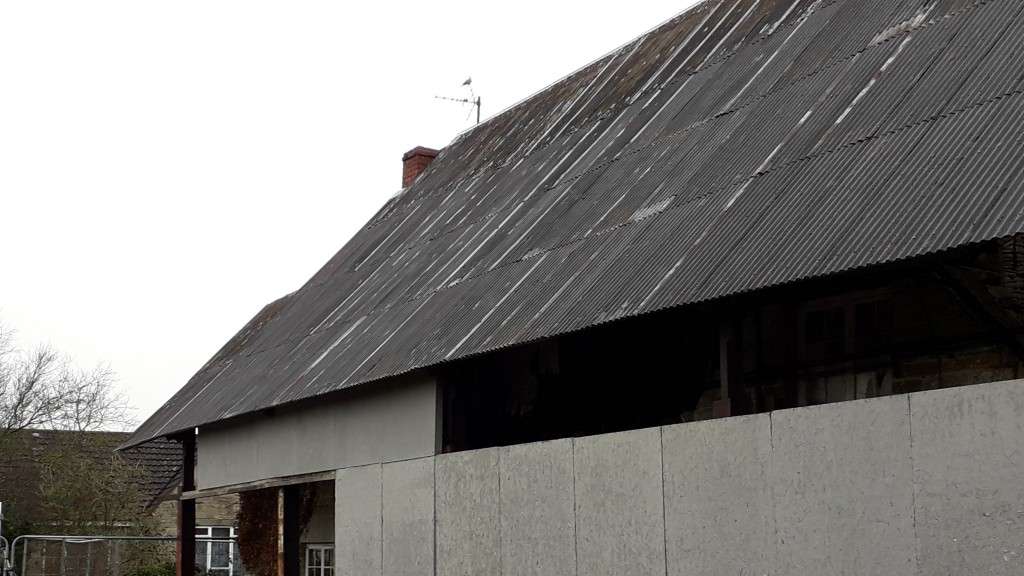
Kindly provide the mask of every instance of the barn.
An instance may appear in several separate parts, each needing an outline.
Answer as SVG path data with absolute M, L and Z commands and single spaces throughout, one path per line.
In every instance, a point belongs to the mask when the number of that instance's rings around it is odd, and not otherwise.
M 1024 0 L 707 0 L 466 132 L 440 151 L 417 147 L 403 157 L 403 188 L 301 288 L 266 306 L 133 435 L 127 446 L 173 438 L 184 445 L 185 486 L 179 506 L 180 549 L 190 558 L 196 500 L 239 493 L 241 554 L 254 574 L 420 576 L 818 574 L 1021 574 L 1024 561 L 1024 320 Z

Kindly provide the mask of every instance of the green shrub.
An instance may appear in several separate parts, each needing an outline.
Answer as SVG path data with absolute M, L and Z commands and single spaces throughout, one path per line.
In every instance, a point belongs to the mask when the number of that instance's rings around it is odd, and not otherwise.
M 165 563 L 141 567 L 127 573 L 125 576 L 175 576 L 176 571 L 174 562 L 165 562 Z

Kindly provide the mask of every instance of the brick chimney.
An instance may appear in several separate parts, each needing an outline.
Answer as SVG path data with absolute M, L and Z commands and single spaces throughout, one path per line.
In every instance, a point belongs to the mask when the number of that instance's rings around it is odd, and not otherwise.
M 410 186 L 430 164 L 434 160 L 438 154 L 437 150 L 424 147 L 416 147 L 403 155 L 403 166 L 402 189 L 406 188 Z

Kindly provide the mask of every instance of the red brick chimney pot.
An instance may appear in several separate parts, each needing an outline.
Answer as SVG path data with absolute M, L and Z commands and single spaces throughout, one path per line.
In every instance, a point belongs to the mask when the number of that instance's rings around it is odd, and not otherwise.
M 402 155 L 403 165 L 402 188 L 406 188 L 413 184 L 418 177 L 423 173 L 430 164 L 437 156 L 440 151 L 433 149 L 419 146 Z

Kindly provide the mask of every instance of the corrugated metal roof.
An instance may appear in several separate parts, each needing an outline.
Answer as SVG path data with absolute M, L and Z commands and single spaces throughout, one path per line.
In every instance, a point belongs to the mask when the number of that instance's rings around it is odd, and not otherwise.
M 135 433 L 134 442 L 392 376 L 431 365 L 651 311 L 903 259 L 1015 233 L 1024 230 L 1024 145 L 1024 20 L 1022 0 L 712 0 L 703 3 L 456 139 L 416 184 L 391 201 L 300 290 L 266 309 Z

